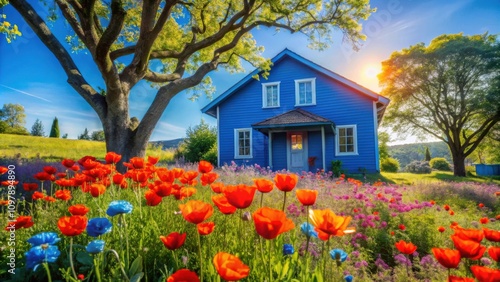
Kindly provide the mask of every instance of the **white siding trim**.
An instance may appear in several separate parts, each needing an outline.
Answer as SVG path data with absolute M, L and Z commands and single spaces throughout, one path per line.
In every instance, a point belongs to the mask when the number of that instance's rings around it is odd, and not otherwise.
M 262 108 L 276 108 L 280 107 L 280 81 L 276 82 L 262 83 Z M 278 105 L 276 106 L 268 106 L 267 103 L 267 86 L 275 86 L 273 85 L 277 85 L 277 101 Z
M 355 125 L 337 125 L 335 131 L 336 129 L 335 140 L 335 155 L 338 156 L 343 156 L 358 155 L 357 126 L 357 125 L 353 124 Z M 339 147 L 339 129 L 341 129 L 342 128 L 353 128 L 353 136 L 354 148 L 354 152 L 340 152 Z
M 269 131 L 268 134 L 269 134 L 268 137 L 268 164 L 271 169 L 272 169 L 273 165 L 272 154 L 272 131 Z
M 252 146 L 253 148 L 252 128 L 235 128 L 234 131 L 234 159 L 249 159 L 253 158 L 253 151 Z M 238 133 L 240 132 L 244 132 L 247 131 L 249 132 L 250 145 L 249 143 L 250 149 L 250 154 L 248 155 L 239 155 L 239 142 L 238 137 L 239 139 Z
M 220 131 L 220 125 L 219 106 L 217 106 L 216 110 L 217 128 L 217 136 L 216 134 L 217 140 L 217 166 L 220 167 Z
M 323 171 L 327 172 L 326 171 L 326 152 L 325 131 L 324 127 L 321 127 L 321 131 L 322 145 L 322 161 Z
M 380 160 L 379 155 L 378 136 L 378 127 L 377 108 L 376 103 L 378 102 L 373 102 L 373 112 L 374 128 L 374 132 L 375 160 L 375 166 L 376 170 L 380 172 Z
M 293 80 L 295 81 L 295 106 L 305 106 L 316 105 L 316 82 L 315 84 L 316 79 L 315 77 L 313 78 L 309 78 Z M 299 89 L 299 84 L 304 82 L 311 82 L 312 102 L 313 103 L 305 104 L 300 104 Z

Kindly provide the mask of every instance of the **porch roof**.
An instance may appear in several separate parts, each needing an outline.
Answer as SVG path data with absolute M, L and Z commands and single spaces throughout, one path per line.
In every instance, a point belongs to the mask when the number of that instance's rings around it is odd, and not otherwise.
M 327 132 L 333 132 L 334 124 L 332 121 L 299 108 L 275 116 L 254 124 L 253 123 L 251 127 L 264 133 L 270 132 L 268 130 L 285 129 L 291 130 L 294 129 L 300 129 L 304 130 L 306 126 L 307 127 L 324 126 Z

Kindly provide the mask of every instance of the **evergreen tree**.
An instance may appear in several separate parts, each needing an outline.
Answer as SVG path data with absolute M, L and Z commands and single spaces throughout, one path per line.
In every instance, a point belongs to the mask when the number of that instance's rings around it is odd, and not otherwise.
M 80 136 L 79 134 L 78 139 L 83 140 L 91 140 L 91 137 L 90 136 L 87 128 L 86 127 L 84 131 Z
M 38 118 L 33 125 L 31 129 L 31 130 L 30 134 L 33 136 L 45 136 L 44 127 L 42 123 Z
M 59 129 L 58 120 L 56 116 L 53 121 L 49 137 L 58 138 L 60 137 L 60 133 Z
M 425 161 L 429 162 L 431 159 L 431 155 L 429 149 L 429 147 L 426 147 L 425 154 Z

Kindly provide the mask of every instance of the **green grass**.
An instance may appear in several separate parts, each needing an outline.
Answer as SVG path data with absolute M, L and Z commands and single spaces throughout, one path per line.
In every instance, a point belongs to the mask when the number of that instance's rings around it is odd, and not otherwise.
M 420 184 L 425 184 L 444 181 L 465 182 L 492 183 L 500 185 L 500 177 L 497 176 L 493 177 L 483 177 L 475 175 L 470 175 L 466 177 L 458 177 L 453 175 L 453 172 L 438 171 L 434 171 L 429 174 L 418 174 L 403 172 L 394 173 L 384 172 L 377 174 L 367 174 L 364 176 L 361 174 L 353 174 L 347 176 L 366 182 L 373 183 L 379 180 L 386 183 L 407 185 Z
M 106 153 L 105 143 L 96 141 L 78 140 L 30 136 L 26 136 L 6 134 L 0 134 L 0 158 L 11 159 L 23 159 L 34 160 L 39 159 L 50 162 L 59 161 L 66 158 L 77 160 L 86 155 L 94 156 L 98 158 L 103 158 Z M 156 146 L 148 146 L 147 155 L 159 157 L 162 162 L 172 162 L 174 153 L 171 149 L 167 151 Z

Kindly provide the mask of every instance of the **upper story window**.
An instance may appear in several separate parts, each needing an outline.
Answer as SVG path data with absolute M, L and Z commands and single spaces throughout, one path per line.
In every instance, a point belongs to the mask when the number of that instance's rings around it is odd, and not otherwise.
M 263 101 L 263 108 L 279 107 L 280 105 L 280 82 L 273 82 L 271 83 L 262 83 Z
M 316 95 L 315 78 L 308 78 L 310 79 L 305 79 L 295 80 L 295 89 L 296 99 L 295 106 L 299 106 L 314 105 L 316 104 Z
M 356 125 L 347 125 L 343 126 L 336 126 L 336 155 L 358 155 L 357 146 L 357 130 Z
M 239 129 L 235 129 L 234 132 L 234 141 L 235 155 L 235 159 L 250 158 L 252 158 L 252 132 L 251 128 L 243 128 Z

